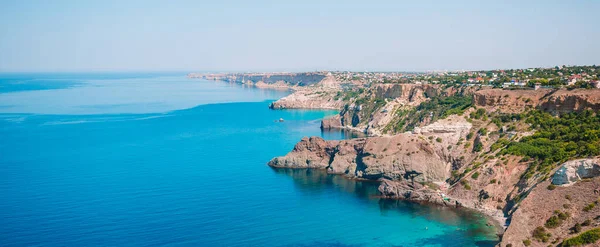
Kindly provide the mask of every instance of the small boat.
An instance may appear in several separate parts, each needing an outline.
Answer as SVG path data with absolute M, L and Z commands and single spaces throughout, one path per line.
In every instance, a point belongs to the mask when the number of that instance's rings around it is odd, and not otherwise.
M 279 122 L 284 122 L 284 120 L 285 119 L 281 118 L 280 117 Z

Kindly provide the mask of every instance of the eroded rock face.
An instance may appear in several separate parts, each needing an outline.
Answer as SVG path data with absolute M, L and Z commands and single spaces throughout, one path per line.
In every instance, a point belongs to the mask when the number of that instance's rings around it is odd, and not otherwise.
M 557 90 L 548 89 L 530 90 L 514 90 L 492 89 L 484 89 L 474 93 L 474 99 L 475 105 L 502 112 L 508 112 L 512 113 L 521 112 L 527 108 L 535 108 L 554 113 L 560 113 L 576 111 L 589 110 L 600 111 L 600 89 L 594 89 Z
M 425 100 L 425 98 L 434 96 L 440 93 L 439 85 L 429 84 L 380 84 L 375 86 L 375 96 L 379 98 L 398 99 L 402 100 L 407 103 L 412 102 L 418 104 Z
M 560 166 L 560 167 L 555 173 L 552 178 L 552 184 L 557 185 L 569 186 L 578 181 L 582 179 L 596 177 L 600 176 L 600 165 L 598 159 L 580 159 L 566 162 Z
M 291 154 L 283 157 L 278 157 L 271 160 L 268 165 L 275 167 L 296 168 L 314 168 L 323 169 L 328 167 L 333 149 L 337 143 L 336 141 L 328 142 L 319 137 L 313 137 L 309 138 L 305 137 L 299 142 L 295 146 Z
M 594 89 L 579 89 L 570 91 L 561 90 L 549 96 L 541 103 L 540 108 L 546 111 L 549 111 L 555 113 L 560 113 L 587 110 L 600 111 L 600 90 Z
M 448 177 L 451 164 L 445 161 L 445 157 L 442 153 L 444 149 L 412 134 L 401 134 L 396 136 L 384 137 L 363 138 L 339 141 L 326 141 L 319 137 L 303 138 L 290 153 L 285 156 L 275 158 L 269 162 L 269 166 L 293 168 L 316 168 L 327 169 L 328 173 L 341 174 L 350 177 L 376 180 L 382 178 L 395 180 L 410 179 L 420 183 L 435 181 L 443 181 Z
M 490 108 L 490 110 L 494 111 L 496 110 L 502 112 L 514 113 L 519 112 L 528 107 L 533 108 L 537 106 L 545 95 L 553 92 L 549 89 L 531 90 L 514 90 L 492 89 L 483 89 L 475 92 L 473 96 L 475 105 L 482 107 Z
M 345 103 L 340 99 L 335 100 L 335 95 L 337 94 L 337 90 L 333 90 L 324 88 L 314 88 L 306 89 L 302 89 L 297 91 L 272 103 L 269 107 L 272 109 L 331 109 L 338 110 L 342 108 Z
M 341 122 L 341 118 L 339 115 L 335 115 L 335 116 L 321 120 L 321 129 L 325 130 L 332 129 L 339 129 L 343 127 L 342 123 Z

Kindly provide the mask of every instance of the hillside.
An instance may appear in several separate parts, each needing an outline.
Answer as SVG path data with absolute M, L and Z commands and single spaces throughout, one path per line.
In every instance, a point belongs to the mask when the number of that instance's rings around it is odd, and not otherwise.
M 596 158 L 600 155 L 600 116 L 596 115 L 600 107 L 600 89 L 522 89 L 518 90 L 496 89 L 474 86 L 452 86 L 436 84 L 375 84 L 369 86 L 329 92 L 310 108 L 318 108 L 319 102 L 341 102 L 340 115 L 322 121 L 322 128 L 344 128 L 367 133 L 371 137 L 339 141 L 327 141 L 314 137 L 302 139 L 289 154 L 272 159 L 268 165 L 276 167 L 326 169 L 329 173 L 340 174 L 349 178 L 377 180 L 381 182 L 379 190 L 386 197 L 433 203 L 454 207 L 472 208 L 491 216 L 507 229 L 500 245 L 523 246 L 524 242 L 533 246 L 559 245 L 563 241 L 599 224 L 593 216 L 598 207 L 592 207 L 599 195 L 595 193 L 599 172 L 588 172 L 586 176 L 574 175 L 573 183 L 548 185 L 562 176 L 559 167 L 572 166 L 570 170 L 600 169 Z M 561 221 L 560 226 L 544 226 L 553 216 Z M 584 160 L 574 166 L 569 162 L 576 159 Z M 579 230 L 569 230 L 577 224 Z M 586 207 L 591 207 L 588 211 L 581 211 Z

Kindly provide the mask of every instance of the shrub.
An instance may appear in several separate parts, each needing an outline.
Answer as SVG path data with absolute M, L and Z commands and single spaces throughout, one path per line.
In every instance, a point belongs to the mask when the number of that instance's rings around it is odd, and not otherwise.
M 461 182 L 460 182 L 464 187 L 466 190 L 470 190 L 471 188 L 471 187 L 466 180 L 461 180 Z
M 492 179 L 492 181 L 491 179 L 489 183 L 492 184 L 496 183 L 498 181 L 496 179 Z
M 476 172 L 472 174 L 471 178 L 476 180 L 479 176 L 480 174 L 477 172 Z
M 583 208 L 583 211 L 588 212 L 594 208 L 596 206 L 594 205 L 596 204 L 592 203 L 590 204 L 589 204 Z
M 573 233 L 577 233 L 581 232 L 582 228 L 581 224 L 577 223 L 576 223 L 574 227 L 573 226 L 572 231 Z
M 587 226 L 591 225 L 591 220 L 590 219 L 586 219 L 581 225 L 583 226 Z
M 521 138 L 519 142 L 512 142 L 503 150 L 503 154 L 510 154 L 522 156 L 537 161 L 530 165 L 538 171 L 548 173 L 557 164 L 573 158 L 582 157 L 595 156 L 600 155 L 600 114 L 596 114 L 592 111 L 574 112 L 566 113 L 557 118 L 549 113 L 535 110 L 518 116 L 513 114 L 507 114 L 501 118 L 504 123 L 504 118 L 509 119 L 517 119 L 525 118 L 525 122 L 531 125 L 536 130 L 533 135 Z
M 477 109 L 477 111 L 473 112 L 470 113 L 470 118 L 477 119 L 479 119 L 486 114 L 486 113 L 485 109 L 481 108 Z
M 551 184 L 547 186 L 547 189 L 549 190 L 553 190 L 557 187 L 553 184 Z
M 531 241 L 528 239 L 522 241 L 525 246 L 530 246 L 531 245 Z
M 571 215 L 567 212 L 563 212 L 556 210 L 554 212 L 555 215 L 551 216 L 547 221 L 546 220 L 545 227 L 550 229 L 558 227 L 563 223 L 563 221 L 567 219 Z
M 594 243 L 599 240 L 600 240 L 600 228 L 596 228 L 584 232 L 577 236 L 572 238 L 567 239 L 562 242 L 561 246 L 565 247 L 578 246 L 590 244 Z
M 442 138 L 438 137 L 437 136 L 436 140 L 439 144 L 440 143 L 442 142 Z
M 552 216 L 546 221 L 545 226 L 545 227 L 550 228 L 550 229 L 555 228 L 561 225 L 562 224 L 562 220 L 561 220 L 556 216 Z
M 487 130 L 486 128 L 483 128 L 479 129 L 478 133 L 482 136 L 486 136 L 488 131 Z
M 479 152 L 483 149 L 483 145 L 479 142 L 476 142 L 473 148 L 474 153 L 475 152 Z
M 534 239 L 535 239 L 542 242 L 547 242 L 551 236 L 551 234 L 547 232 L 545 228 L 541 226 L 540 226 L 535 229 L 534 230 L 532 235 Z
M 560 220 L 566 220 L 569 216 L 570 218 L 570 213 L 566 211 L 565 212 L 561 212 L 559 211 L 558 210 L 557 215 Z
M 469 132 L 466 137 L 467 140 L 469 140 L 473 137 L 474 133 L 473 132 Z

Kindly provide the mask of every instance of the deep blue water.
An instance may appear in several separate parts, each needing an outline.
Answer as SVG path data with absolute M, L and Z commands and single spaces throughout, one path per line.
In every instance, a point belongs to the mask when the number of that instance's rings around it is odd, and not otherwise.
M 322 136 L 327 139 L 340 139 L 348 137 L 340 132 L 321 133 L 318 120 L 336 112 L 296 110 L 273 111 L 266 108 L 269 102 L 288 93 L 250 88 L 222 83 L 186 79 L 181 75 L 116 75 L 73 77 L 65 82 L 50 86 L 42 85 L 35 89 L 5 90 L 0 97 L 0 246 L 337 246 L 488 246 L 494 244 L 494 232 L 478 214 L 377 198 L 376 184 L 349 180 L 318 171 L 273 169 L 265 165 L 272 157 L 286 154 L 302 136 Z M 53 74 L 27 75 L 37 82 L 58 79 Z M 282 117 L 285 122 L 275 122 Z

